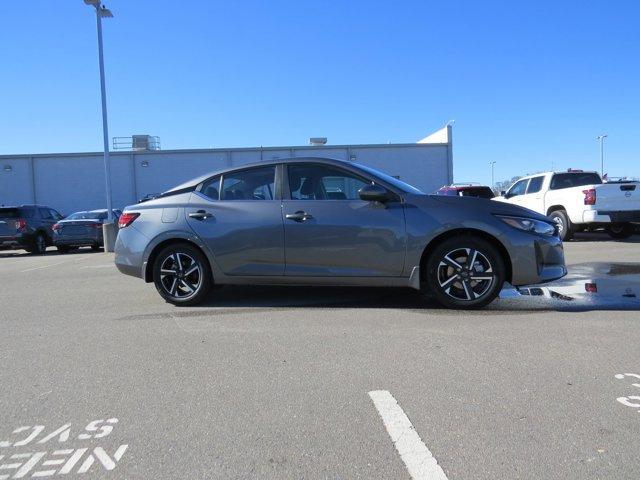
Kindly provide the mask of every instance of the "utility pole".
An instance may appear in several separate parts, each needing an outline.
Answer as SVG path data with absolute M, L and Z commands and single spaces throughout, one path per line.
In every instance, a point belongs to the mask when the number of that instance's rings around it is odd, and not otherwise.
M 496 163 L 496 161 L 492 161 L 490 162 L 491 170 L 491 188 L 493 191 L 495 187 L 494 174 L 494 166 Z
M 604 175 L 604 140 L 609 136 L 606 134 L 602 134 L 598 136 L 597 135 L 596 140 L 598 140 L 600 144 L 600 155 L 601 173 L 601 177 L 605 176 Z
M 117 232 L 112 209 L 112 199 L 110 170 L 109 147 L 106 95 L 106 87 L 104 67 L 102 27 L 102 18 L 113 18 L 112 12 L 101 4 L 101 0 L 84 0 L 85 4 L 93 6 L 96 12 L 99 62 L 101 93 L 102 112 L 104 155 L 104 163 L 107 211 L 107 219 L 103 226 L 103 238 L 104 248 L 106 252 L 112 252 L 114 249 L 115 239 Z

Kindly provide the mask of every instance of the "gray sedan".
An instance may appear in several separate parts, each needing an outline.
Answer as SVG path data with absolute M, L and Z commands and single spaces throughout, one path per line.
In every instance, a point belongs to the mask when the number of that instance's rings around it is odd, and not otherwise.
M 497 296 L 505 281 L 517 286 L 554 280 L 566 274 L 562 243 L 553 223 L 546 217 L 514 205 L 475 198 L 426 195 L 413 186 L 368 167 L 350 162 L 316 158 L 298 158 L 263 163 L 215 172 L 184 184 L 141 204 L 127 207 L 120 218 L 115 260 L 120 271 L 154 283 L 160 295 L 174 305 L 193 305 L 203 301 L 214 284 L 268 284 L 409 287 L 434 296 L 444 306 L 455 308 L 477 308 L 488 304 Z

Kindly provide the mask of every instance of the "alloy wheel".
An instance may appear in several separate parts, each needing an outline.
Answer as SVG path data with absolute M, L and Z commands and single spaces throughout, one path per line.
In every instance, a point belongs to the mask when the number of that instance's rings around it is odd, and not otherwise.
M 160 282 L 164 290 L 171 296 L 181 300 L 186 300 L 196 294 L 201 286 L 203 278 L 201 266 L 195 258 L 188 254 L 181 252 L 173 252 L 163 260 L 160 270 Z
M 437 280 L 442 291 L 451 298 L 460 301 L 472 301 L 482 297 L 491 290 L 496 278 L 493 267 L 487 256 L 477 249 L 471 248 L 457 248 L 444 255 L 437 266 Z
M 562 218 L 558 217 L 560 216 L 555 216 L 553 219 L 557 226 L 559 236 L 560 234 L 561 236 L 564 230 L 564 224 Z

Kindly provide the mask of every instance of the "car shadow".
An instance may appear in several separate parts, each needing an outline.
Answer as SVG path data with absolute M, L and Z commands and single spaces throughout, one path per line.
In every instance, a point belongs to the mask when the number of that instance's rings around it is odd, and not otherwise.
M 635 243 L 640 243 L 640 234 L 635 234 L 628 238 L 624 239 L 615 239 L 611 237 L 605 232 L 581 232 L 579 233 L 575 233 L 572 238 L 569 242 L 574 243 L 601 242 Z
M 569 275 L 549 284 L 521 287 L 517 290 L 507 289 L 513 293 L 498 299 L 483 309 L 471 311 L 464 311 L 464 315 L 485 315 L 527 313 L 550 310 L 551 311 L 640 310 L 640 263 L 585 263 L 570 266 Z M 202 304 L 187 308 L 175 308 L 171 315 L 185 317 L 220 313 L 221 308 L 248 310 L 262 309 L 321 308 L 327 309 L 348 308 L 393 309 L 408 311 L 421 311 L 433 310 L 458 316 L 461 312 L 443 308 L 434 299 L 407 288 L 332 287 L 286 286 L 227 286 L 216 288 Z

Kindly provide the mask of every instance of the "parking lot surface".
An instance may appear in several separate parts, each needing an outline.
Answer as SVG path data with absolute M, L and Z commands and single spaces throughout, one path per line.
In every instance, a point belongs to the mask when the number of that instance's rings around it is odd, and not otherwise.
M 2 394 L 0 398 L 0 479 L 44 477 L 191 479 L 299 478 L 314 479 L 383 478 L 512 479 L 636 479 L 640 468 L 640 242 L 613 242 L 597 237 L 581 237 L 565 245 L 569 277 L 543 288 L 523 289 L 523 296 L 507 295 L 483 310 L 470 312 L 443 310 L 409 290 L 278 287 L 225 287 L 216 289 L 203 307 L 177 308 L 163 302 L 152 285 L 116 272 L 111 254 L 82 251 L 66 255 L 29 256 L 21 252 L 0 252 L 0 353 Z

